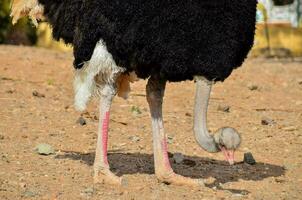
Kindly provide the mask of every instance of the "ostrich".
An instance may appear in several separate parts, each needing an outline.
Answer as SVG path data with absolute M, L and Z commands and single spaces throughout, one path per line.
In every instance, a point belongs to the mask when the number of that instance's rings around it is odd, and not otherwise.
M 200 180 L 182 176 L 174 173 L 168 158 L 166 136 L 164 129 L 162 113 L 162 106 L 166 83 L 189 80 L 194 80 L 196 84 L 196 90 L 194 112 L 194 131 L 196 140 L 203 149 L 209 152 L 223 152 L 229 164 L 234 164 L 234 152 L 239 147 L 241 139 L 239 134 L 234 128 L 228 127 L 221 128 L 212 135 L 207 130 L 207 109 L 212 85 L 218 81 L 224 81 L 236 67 L 241 66 L 253 44 L 255 29 L 255 17 L 257 0 L 191 0 L 187 1 L 179 0 L 93 0 L 89 1 L 81 0 L 15 0 L 12 7 L 12 14 L 14 23 L 21 16 L 28 15 L 35 20 L 43 15 L 52 26 L 54 39 L 62 39 L 68 44 L 72 44 L 74 48 L 74 56 L 75 78 L 74 84 L 75 94 L 75 107 L 80 110 L 84 110 L 88 101 L 94 96 L 100 97 L 100 112 L 97 144 L 94 165 L 94 181 L 112 184 L 121 184 L 123 179 L 111 172 L 107 158 L 107 152 L 108 130 L 112 100 L 116 95 L 126 98 L 130 90 L 130 83 L 137 78 L 147 79 L 146 94 L 151 114 L 155 171 L 157 178 L 161 181 L 177 185 L 200 185 Z

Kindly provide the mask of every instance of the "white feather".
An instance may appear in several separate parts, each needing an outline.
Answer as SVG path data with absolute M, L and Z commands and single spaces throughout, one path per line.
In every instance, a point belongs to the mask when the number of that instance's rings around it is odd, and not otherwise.
M 101 39 L 96 45 L 92 56 L 90 60 L 84 64 L 83 68 L 76 70 L 75 75 L 74 83 L 75 97 L 75 105 L 76 109 L 81 111 L 86 109 L 86 105 L 87 103 L 93 95 L 99 96 L 102 88 L 106 84 L 115 85 L 116 80 L 126 69 L 117 66 L 112 56 L 108 51 L 106 46 Z

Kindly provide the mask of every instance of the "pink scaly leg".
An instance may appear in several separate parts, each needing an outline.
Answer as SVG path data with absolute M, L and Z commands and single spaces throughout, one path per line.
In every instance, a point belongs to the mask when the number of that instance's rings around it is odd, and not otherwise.
M 108 110 L 105 114 L 102 125 L 102 137 L 103 153 L 104 163 L 105 165 L 109 165 L 108 162 L 107 153 L 108 139 L 108 135 L 109 121 L 110 113 Z
M 149 104 L 151 114 L 152 122 L 153 141 L 154 157 L 155 172 L 158 179 L 163 182 L 171 184 L 180 185 L 199 186 L 204 185 L 202 181 L 197 179 L 193 179 L 179 175 L 174 173 L 171 167 L 168 156 L 167 141 L 167 136 L 164 130 L 162 115 L 162 105 L 166 82 L 155 76 L 151 76 L 149 80 L 146 88 L 147 94 L 147 100 Z
M 98 183 L 121 184 L 121 178 L 116 176 L 110 171 L 107 156 L 108 133 L 109 124 L 110 116 L 110 109 L 112 102 L 113 99 L 115 95 L 115 88 L 109 85 L 106 85 L 102 91 L 100 103 L 100 115 L 98 133 L 97 145 L 95 158 L 94 165 L 94 183 Z

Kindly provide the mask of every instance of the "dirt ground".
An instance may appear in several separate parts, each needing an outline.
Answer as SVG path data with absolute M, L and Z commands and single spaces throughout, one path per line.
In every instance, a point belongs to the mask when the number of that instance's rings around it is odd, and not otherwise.
M 236 155 L 236 165 L 230 166 L 225 162 L 222 153 L 211 154 L 202 150 L 195 141 L 192 130 L 192 114 L 194 95 L 194 82 L 168 83 L 164 104 L 164 116 L 166 130 L 169 136 L 169 149 L 171 161 L 176 172 L 185 176 L 205 179 L 206 186 L 198 188 L 182 187 L 163 184 L 158 182 L 154 174 L 150 119 L 145 94 L 146 81 L 139 81 L 132 85 L 133 90 L 128 101 L 116 97 L 112 110 L 109 139 L 109 161 L 114 172 L 128 181 L 124 188 L 104 185 L 92 185 L 92 168 L 96 139 L 98 104 L 97 99 L 91 102 L 86 112 L 81 113 L 74 111 L 72 81 L 73 77 L 72 54 L 37 48 L 10 46 L 0 46 L 0 200 L 33 199 L 64 199 L 68 200 L 79 199 L 201 199 L 268 199 L 301 199 L 302 187 L 302 62 L 270 59 L 248 59 L 244 66 L 236 71 L 223 83 L 217 83 L 213 89 L 208 116 L 209 130 L 214 131 L 222 126 L 233 126 L 242 134 L 242 144 Z M 35 151 L 35 147 L 42 143 L 50 144 L 56 151 L 53 155 L 46 156 L 40 155 Z M 256 166 L 242 163 L 244 152 L 252 152 L 257 162 Z M 179 151 L 186 157 L 181 164 L 174 163 L 172 154 Z M 81 115 L 88 123 L 83 126 L 76 122 Z M 218 107 L 229 107 L 229 112 L 225 112 Z

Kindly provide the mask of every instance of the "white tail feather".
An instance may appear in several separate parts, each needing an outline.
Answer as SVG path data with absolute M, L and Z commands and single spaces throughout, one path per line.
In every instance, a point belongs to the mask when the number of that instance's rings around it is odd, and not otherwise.
M 96 45 L 91 60 L 85 63 L 83 69 L 76 70 L 74 83 L 75 97 L 75 105 L 76 109 L 81 111 L 85 109 L 87 103 L 93 95 L 99 96 L 102 88 L 106 84 L 114 85 L 115 87 L 119 88 L 116 83 L 118 78 L 126 69 L 117 66 L 111 55 L 108 51 L 103 41 L 99 41 Z

